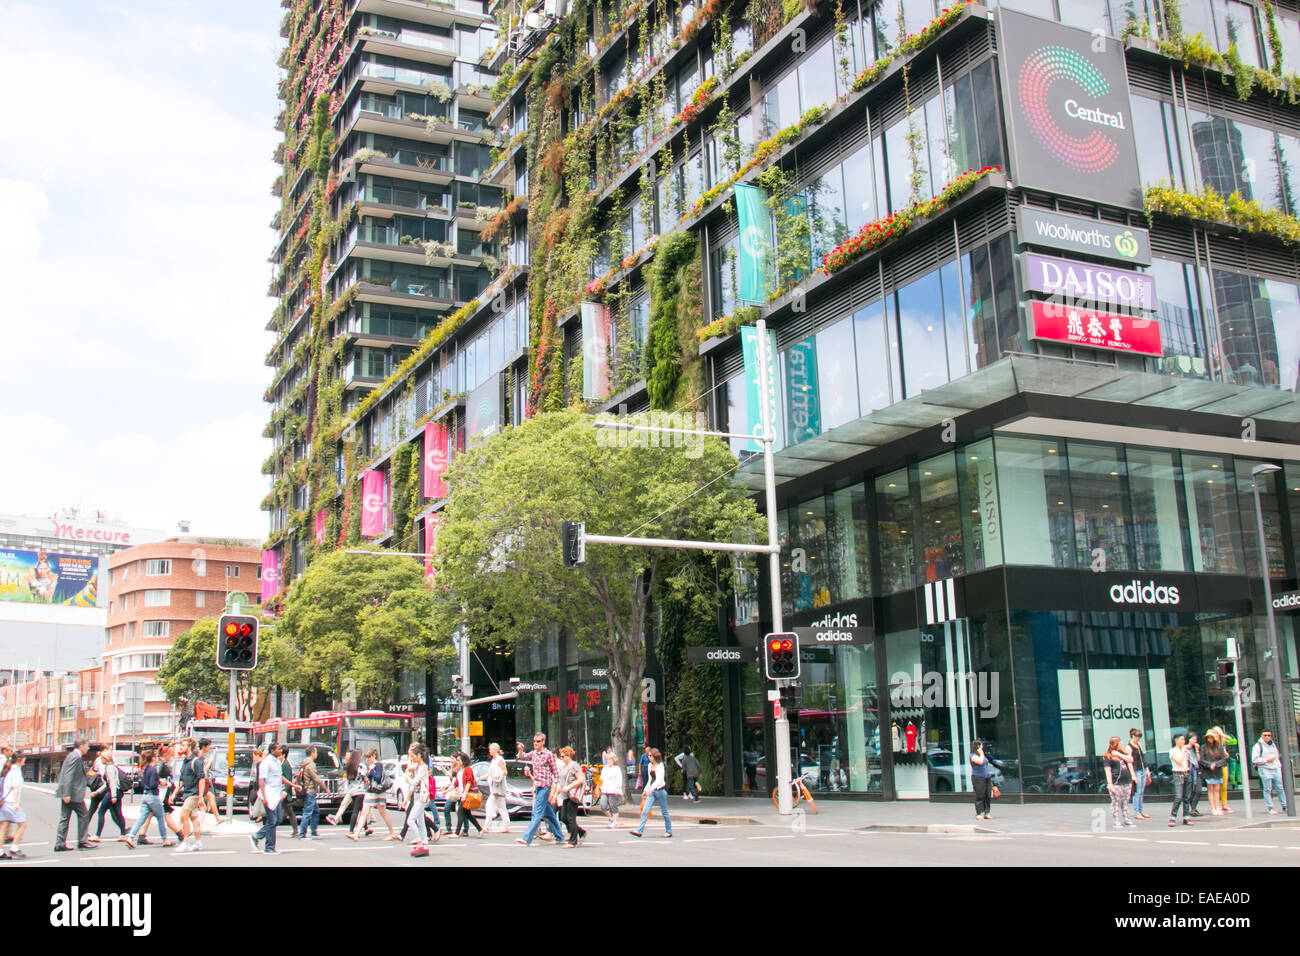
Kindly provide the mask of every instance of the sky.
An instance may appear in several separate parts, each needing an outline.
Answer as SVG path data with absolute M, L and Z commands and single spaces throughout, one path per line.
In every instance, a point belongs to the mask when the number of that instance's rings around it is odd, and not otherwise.
M 265 538 L 268 524 L 259 506 L 270 485 L 260 468 L 271 447 L 260 435 L 270 411 L 261 398 L 273 372 L 263 364 L 274 337 L 264 329 L 275 303 L 266 296 L 274 235 L 268 225 L 279 204 L 271 195 L 277 100 L 280 6 L 276 0 L 131 0 L 115 3 L 69 0 L 0 2 L 0 207 L 5 213 L 0 245 L 0 512 L 46 515 L 65 505 L 117 515 L 132 526 L 176 532 L 178 520 L 190 521 L 192 534 Z

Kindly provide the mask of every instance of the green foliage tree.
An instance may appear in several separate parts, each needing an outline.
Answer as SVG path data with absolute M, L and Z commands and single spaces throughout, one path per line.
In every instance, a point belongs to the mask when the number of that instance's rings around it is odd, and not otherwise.
M 439 536 L 437 562 L 440 596 L 434 621 L 440 633 L 464 626 L 475 643 L 526 642 L 563 625 L 582 647 L 603 654 L 608 668 L 612 713 L 611 745 L 617 753 L 625 752 L 645 661 L 644 634 L 650 595 L 657 584 L 686 600 L 712 605 L 715 582 L 692 572 L 697 566 L 664 549 L 615 545 L 591 545 L 583 569 L 563 568 L 559 533 L 563 520 L 584 520 L 589 534 L 745 542 L 761 537 L 764 525 L 742 487 L 724 478 L 736 465 L 726 446 L 715 438 L 686 447 L 662 447 L 673 436 L 597 429 L 591 417 L 578 413 L 544 414 L 484 440 L 461 455 L 448 475 L 451 492 Z
M 396 693 L 402 669 L 426 670 L 455 658 L 448 631 L 435 631 L 432 623 L 434 600 L 418 562 L 403 556 L 352 555 L 339 551 L 318 558 L 288 591 L 272 648 L 271 667 L 276 683 L 297 691 L 322 690 L 338 700 L 354 693 L 360 707 L 387 704 Z
M 156 680 L 169 702 L 179 710 L 183 719 L 192 714 L 195 702 L 200 701 L 222 707 L 227 707 L 229 687 L 227 672 L 216 668 L 217 616 L 199 620 L 177 637 L 157 673 Z M 240 672 L 237 690 L 237 719 L 250 720 L 255 689 L 268 687 L 271 683 L 271 672 L 267 661 L 271 632 L 265 630 L 259 634 L 259 664 L 252 672 Z

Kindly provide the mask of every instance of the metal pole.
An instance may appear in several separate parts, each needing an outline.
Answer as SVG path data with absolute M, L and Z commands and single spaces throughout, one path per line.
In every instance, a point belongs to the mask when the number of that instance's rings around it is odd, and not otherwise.
M 1233 696 L 1240 765 L 1242 774 L 1242 787 L 1247 819 L 1253 818 L 1248 769 L 1248 753 L 1242 703 L 1242 698 L 1238 657 L 1232 656 L 1234 681 Z M 1229 641 L 1235 653 L 1235 641 Z
M 779 548 L 776 509 L 776 493 L 774 459 L 775 429 L 774 410 L 770 395 L 774 373 L 765 320 L 759 319 L 756 324 L 759 385 L 759 396 L 762 418 L 766 507 L 768 530 L 770 591 L 771 595 L 773 632 L 784 631 L 782 604 Z M 774 717 L 777 778 L 777 804 L 780 815 L 789 815 L 792 811 L 792 785 L 788 717 L 779 699 L 773 703 L 776 712 Z M 784 682 L 776 681 L 778 695 Z
M 469 718 L 470 714 L 469 694 L 465 690 L 470 687 L 470 659 L 468 634 L 462 630 L 460 637 L 460 671 L 462 680 L 461 701 L 461 720 L 460 749 L 463 754 L 470 754 Z
M 1290 709 L 1284 708 L 1283 688 L 1280 656 L 1272 600 L 1271 584 L 1258 480 L 1260 474 L 1267 474 L 1280 470 L 1277 465 L 1260 465 L 1252 469 L 1252 484 L 1255 500 L 1261 564 L 1265 595 L 1265 603 L 1273 685 L 1274 702 L 1279 725 L 1277 731 L 1283 778 L 1283 794 L 1286 799 L 1287 816 L 1296 817 L 1296 811 L 1290 741 L 1295 728 L 1294 716 Z
M 226 796 L 226 819 L 228 823 L 233 822 L 233 764 L 235 753 L 237 678 L 236 671 L 228 671 L 229 681 L 229 721 L 228 744 L 226 753 L 227 767 Z
M 589 544 L 616 544 L 634 546 L 713 551 L 722 551 L 742 553 L 779 554 L 779 546 L 765 545 L 714 542 L 672 539 L 624 537 L 583 533 L 583 540 Z

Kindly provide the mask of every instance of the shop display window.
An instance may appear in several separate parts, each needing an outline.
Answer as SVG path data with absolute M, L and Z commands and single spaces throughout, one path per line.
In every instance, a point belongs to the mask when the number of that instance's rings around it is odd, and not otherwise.
M 1015 518 L 1002 526 L 1004 559 L 1007 564 L 1038 565 L 1060 567 L 1073 567 L 1074 548 L 1062 454 L 1063 443 L 1052 439 L 999 436 L 995 443 L 998 487 L 1001 500 L 1014 503 Z
M 871 596 L 870 571 L 870 523 L 868 518 L 865 486 L 860 482 L 849 487 L 832 492 L 828 501 L 826 529 L 826 549 L 829 567 L 829 583 L 831 604 Z
M 830 569 L 828 558 L 825 497 L 820 496 L 792 505 L 789 524 L 791 531 L 790 566 L 793 583 L 793 605 L 796 612 L 827 606 L 832 602 L 829 586 Z
M 920 530 L 924 581 L 934 581 L 965 573 L 965 557 L 962 544 L 962 526 L 955 458 L 952 452 L 919 462 L 918 468 L 921 510 Z
M 1068 445 L 1070 486 L 1076 558 L 1076 566 L 1099 568 L 1107 570 L 1126 570 L 1133 567 L 1128 531 L 1128 510 L 1125 492 L 1125 465 L 1116 447 L 1070 441 Z
M 894 794 L 900 799 L 923 799 L 929 796 L 930 784 L 926 750 L 928 735 L 924 705 L 924 679 L 921 660 L 922 633 L 916 629 L 888 633 L 885 638 L 890 724 L 882 730 L 882 743 L 889 746 L 892 752 Z
M 914 549 L 915 544 L 914 523 L 914 511 L 910 495 L 907 471 L 903 469 L 877 479 L 875 485 L 877 520 L 876 534 L 880 553 L 880 577 L 883 595 L 911 589 L 917 585 Z
M 958 455 L 960 470 L 962 532 L 965 566 L 968 573 L 1002 564 L 1002 520 L 992 438 L 963 448 Z

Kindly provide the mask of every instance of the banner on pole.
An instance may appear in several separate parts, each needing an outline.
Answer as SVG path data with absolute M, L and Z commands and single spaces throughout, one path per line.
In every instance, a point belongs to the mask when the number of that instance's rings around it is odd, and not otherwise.
M 743 303 L 762 304 L 767 301 L 772 244 L 771 239 L 771 217 L 764 200 L 764 193 L 759 187 L 739 183 L 735 188 L 739 233 L 738 252 L 737 299 Z
M 763 416 L 760 398 L 759 353 L 759 336 L 756 328 L 752 326 L 743 326 L 740 331 L 746 384 L 747 424 L 747 434 L 755 435 L 763 433 Z M 768 330 L 765 337 L 769 372 L 769 379 L 766 397 L 774 429 L 778 428 L 777 378 L 775 358 L 776 352 L 776 339 L 774 331 Z M 746 445 L 746 450 L 757 451 L 762 449 L 761 443 L 751 438 Z

